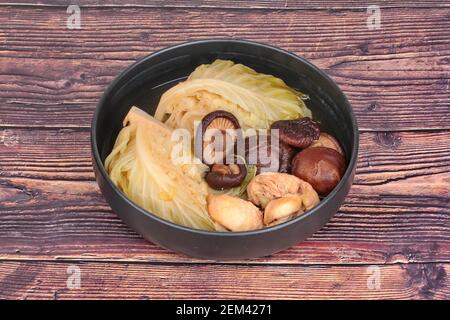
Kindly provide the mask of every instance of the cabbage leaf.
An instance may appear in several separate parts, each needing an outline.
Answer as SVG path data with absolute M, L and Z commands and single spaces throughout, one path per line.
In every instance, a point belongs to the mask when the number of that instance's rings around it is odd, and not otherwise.
M 209 216 L 206 206 L 206 199 L 208 192 L 208 187 L 202 176 L 208 167 L 202 164 L 188 164 L 176 165 L 172 160 L 171 155 L 174 144 L 172 140 L 172 129 L 136 107 L 132 107 L 124 120 L 124 126 L 119 133 L 112 151 L 105 161 L 105 167 L 113 183 L 129 198 L 138 205 L 162 218 L 178 224 L 197 229 L 214 230 L 214 224 Z
M 311 112 L 306 106 L 303 100 L 303 94 L 287 86 L 284 81 L 271 75 L 259 73 L 249 67 L 226 60 L 216 60 L 211 64 L 207 64 L 197 67 L 190 75 L 187 80 L 176 85 L 162 95 L 155 114 L 155 118 L 166 123 L 171 128 L 185 128 L 194 133 L 194 121 L 199 121 L 208 113 L 219 109 L 230 112 L 236 116 L 244 129 L 268 129 L 274 120 L 293 119 L 300 117 L 311 116 Z

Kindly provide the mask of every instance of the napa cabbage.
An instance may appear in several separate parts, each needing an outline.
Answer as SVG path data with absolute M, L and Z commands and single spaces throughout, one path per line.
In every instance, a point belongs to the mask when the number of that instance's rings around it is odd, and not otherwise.
M 227 111 L 235 115 L 244 129 L 268 129 L 274 121 L 285 119 L 295 119 L 301 117 L 311 117 L 311 112 L 306 106 L 303 100 L 303 94 L 287 86 L 284 81 L 271 75 L 259 73 L 249 67 L 226 60 L 216 60 L 211 64 L 205 64 L 198 67 L 191 73 L 187 80 L 176 85 L 162 95 L 155 114 L 155 118 L 165 123 L 172 128 L 186 128 L 193 134 L 195 127 L 195 121 L 199 121 L 207 114 L 218 109 Z
M 124 120 L 122 128 L 117 138 L 112 151 L 105 160 L 105 167 L 113 183 L 130 199 L 138 205 L 162 218 L 178 224 L 197 229 L 214 230 L 214 224 L 208 214 L 206 207 L 206 198 L 208 194 L 208 187 L 202 176 L 207 169 L 206 165 L 189 163 L 177 165 L 172 160 L 172 149 L 175 143 L 172 139 L 172 129 L 136 107 L 132 107 Z

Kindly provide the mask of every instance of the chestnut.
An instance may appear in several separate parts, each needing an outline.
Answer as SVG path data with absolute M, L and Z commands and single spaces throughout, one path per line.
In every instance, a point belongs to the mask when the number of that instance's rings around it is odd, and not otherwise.
M 325 147 L 330 148 L 335 150 L 341 154 L 344 155 L 344 153 L 338 141 L 331 135 L 327 133 L 322 132 L 319 137 L 319 139 L 313 142 L 310 146 L 311 147 Z
M 222 110 L 218 110 L 205 115 L 201 122 L 201 130 L 197 130 L 195 141 L 195 155 L 203 161 L 201 162 L 211 165 L 215 163 L 224 163 L 227 154 L 234 150 L 237 134 L 241 134 L 240 130 L 240 125 L 236 117 L 229 112 Z M 215 150 L 220 147 L 217 142 L 215 146 L 215 135 L 222 134 L 222 150 Z M 227 140 L 232 142 L 232 144 L 227 146 L 226 144 Z M 227 135 L 229 135 L 228 140 Z
M 330 148 L 322 147 L 310 147 L 300 152 L 293 158 L 292 165 L 292 174 L 310 183 L 315 190 L 321 195 L 325 196 L 332 191 L 334 187 L 338 184 L 345 171 L 346 167 L 344 156 L 335 150 Z
M 308 117 L 291 120 L 282 120 L 276 121 L 271 125 L 271 129 L 279 129 L 279 137 L 281 141 L 293 147 L 298 148 L 306 148 L 311 145 L 313 141 L 318 139 L 320 134 L 320 129 L 318 124 L 314 121 Z
M 205 179 L 210 187 L 216 190 L 222 190 L 231 188 L 239 186 L 245 178 L 247 174 L 247 170 L 245 165 L 241 164 L 232 164 L 228 165 L 222 164 L 216 164 L 212 166 L 210 171 L 206 174 Z

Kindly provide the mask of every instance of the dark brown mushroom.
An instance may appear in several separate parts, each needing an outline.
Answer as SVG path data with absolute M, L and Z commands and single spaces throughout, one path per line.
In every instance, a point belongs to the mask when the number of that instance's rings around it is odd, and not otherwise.
M 235 150 L 235 145 L 237 138 L 241 133 L 239 122 L 234 115 L 226 111 L 218 110 L 208 114 L 201 120 L 201 130 L 197 130 L 195 142 L 195 155 L 203 161 L 201 162 L 211 165 L 215 163 L 225 163 L 226 156 Z M 216 150 L 216 146 L 219 149 L 219 145 L 212 145 L 215 141 L 215 135 L 221 135 L 222 139 L 222 150 Z M 232 145 L 227 145 L 227 135 L 229 135 L 228 140 L 232 141 Z
M 279 137 L 281 141 L 293 147 L 300 148 L 307 148 L 313 141 L 318 139 L 320 134 L 320 129 L 317 123 L 308 117 L 291 120 L 282 120 L 276 121 L 271 125 L 271 129 L 279 129 Z
M 257 174 L 264 172 L 281 172 L 286 173 L 290 172 L 292 158 L 295 152 L 294 149 L 281 141 L 279 141 L 278 148 L 278 158 L 279 162 L 277 168 L 273 168 L 271 162 L 272 150 L 276 144 L 272 144 L 271 140 L 271 136 L 263 135 L 254 135 L 245 139 L 245 159 L 248 164 L 255 164 L 257 169 Z M 260 158 L 262 153 L 266 159 Z M 257 163 L 250 163 L 255 162 Z
M 299 152 L 294 158 L 292 162 L 292 174 L 310 183 L 312 186 L 319 194 L 324 196 L 331 192 L 341 179 L 346 169 L 346 164 L 343 155 L 333 149 L 324 147 L 311 147 Z
M 247 174 L 247 170 L 244 164 L 231 164 L 227 165 L 223 164 L 214 164 L 211 168 L 211 170 L 206 174 L 205 179 L 210 187 L 216 190 L 222 190 L 231 188 L 239 186 L 245 178 Z
M 281 141 L 280 140 L 279 146 L 280 154 L 279 152 L 280 158 L 280 165 L 279 172 L 284 173 L 290 173 L 291 171 L 291 161 L 295 153 L 295 149 Z

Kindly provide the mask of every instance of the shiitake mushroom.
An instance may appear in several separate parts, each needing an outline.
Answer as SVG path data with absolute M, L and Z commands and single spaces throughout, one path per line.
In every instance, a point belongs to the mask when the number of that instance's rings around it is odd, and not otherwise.
M 290 173 L 308 182 L 321 195 L 327 195 L 338 184 L 344 173 L 346 165 L 342 149 L 336 139 L 329 134 L 321 133 L 318 124 L 310 118 L 306 117 L 293 120 L 284 120 L 276 121 L 272 124 L 271 129 L 279 129 L 278 157 L 279 163 L 278 168 L 274 168 L 274 164 L 270 162 L 274 145 L 271 141 L 271 136 L 265 135 L 258 135 L 245 138 L 245 158 L 247 165 L 254 159 L 258 174 L 265 172 L 275 172 Z M 196 154 L 205 163 L 212 165 L 210 170 L 204 178 L 210 187 L 217 190 L 222 190 L 239 186 L 247 176 L 247 170 L 244 164 L 226 164 L 227 156 L 231 151 L 235 151 L 236 139 L 243 137 L 236 134 L 242 134 L 239 123 L 234 115 L 226 111 L 220 110 L 207 114 L 202 120 L 202 129 L 197 131 L 196 141 Z M 210 129 L 218 130 L 222 136 L 224 144 L 223 150 L 214 150 L 214 154 L 205 155 L 205 149 L 215 141 L 209 136 L 204 134 Z M 233 130 L 232 145 L 226 145 L 227 130 Z M 266 162 L 262 161 L 260 153 L 266 151 Z M 303 149 L 294 158 L 295 148 Z M 197 153 L 198 145 L 201 150 L 199 156 Z M 221 153 L 217 157 L 217 152 Z
M 210 170 L 205 176 L 205 180 L 211 188 L 218 190 L 223 190 L 239 186 L 243 181 L 247 174 L 247 170 L 244 164 L 234 164 L 233 162 L 236 158 L 234 153 L 236 145 L 236 141 L 241 135 L 240 125 L 236 117 L 229 112 L 222 110 L 217 110 L 206 115 L 202 120 L 201 125 L 201 129 L 197 130 L 195 152 L 196 156 L 201 159 L 203 163 L 210 165 Z M 222 139 L 222 150 L 215 149 L 221 146 L 215 140 L 217 133 Z M 227 139 L 228 134 L 232 135 Z M 226 144 L 231 142 L 231 146 Z M 231 158 L 233 161 L 228 162 Z
M 235 143 L 238 135 L 241 134 L 240 126 L 239 122 L 235 116 L 229 112 L 222 110 L 217 110 L 206 115 L 201 122 L 201 130 L 197 130 L 195 145 L 195 155 L 202 160 L 203 163 L 210 165 L 217 163 L 225 163 L 226 158 L 235 148 Z M 217 150 L 210 145 L 215 142 L 214 135 L 218 134 L 222 136 L 222 150 Z M 227 134 L 230 134 L 229 140 L 233 141 L 231 145 L 227 145 Z M 214 147 L 217 147 L 217 141 Z M 205 153 L 209 151 L 209 155 Z
M 318 124 L 314 121 L 308 117 L 301 118 L 292 120 L 282 120 L 276 121 L 271 125 L 271 129 L 279 129 L 279 136 L 280 140 L 286 144 L 296 148 L 306 148 L 311 145 L 313 141 L 318 139 L 320 135 L 320 129 Z
M 259 174 L 265 172 L 279 172 L 286 173 L 290 172 L 291 166 L 291 160 L 295 153 L 294 149 L 280 140 L 278 146 L 278 167 L 275 168 L 273 163 L 271 163 L 272 155 L 272 150 L 275 150 L 275 144 L 272 143 L 271 136 L 265 135 L 254 135 L 245 139 L 245 155 L 246 163 L 255 165 L 257 169 L 256 174 Z M 267 159 L 261 159 L 261 152 L 265 157 Z M 251 163 L 256 161 L 256 163 Z
M 290 173 L 291 171 L 291 161 L 295 153 L 295 149 L 281 141 L 279 143 L 279 148 L 280 166 L 278 171 L 281 173 Z
M 321 195 L 324 196 L 331 192 L 341 179 L 346 169 L 346 164 L 344 156 L 337 151 L 333 149 L 325 147 L 310 147 L 299 152 L 292 160 L 292 174 L 310 183 L 315 190 Z
M 216 190 L 222 190 L 231 188 L 239 186 L 245 178 L 247 174 L 247 170 L 245 165 L 241 164 L 231 164 L 227 165 L 223 164 L 214 164 L 211 168 L 211 170 L 206 174 L 205 179 L 210 187 Z

